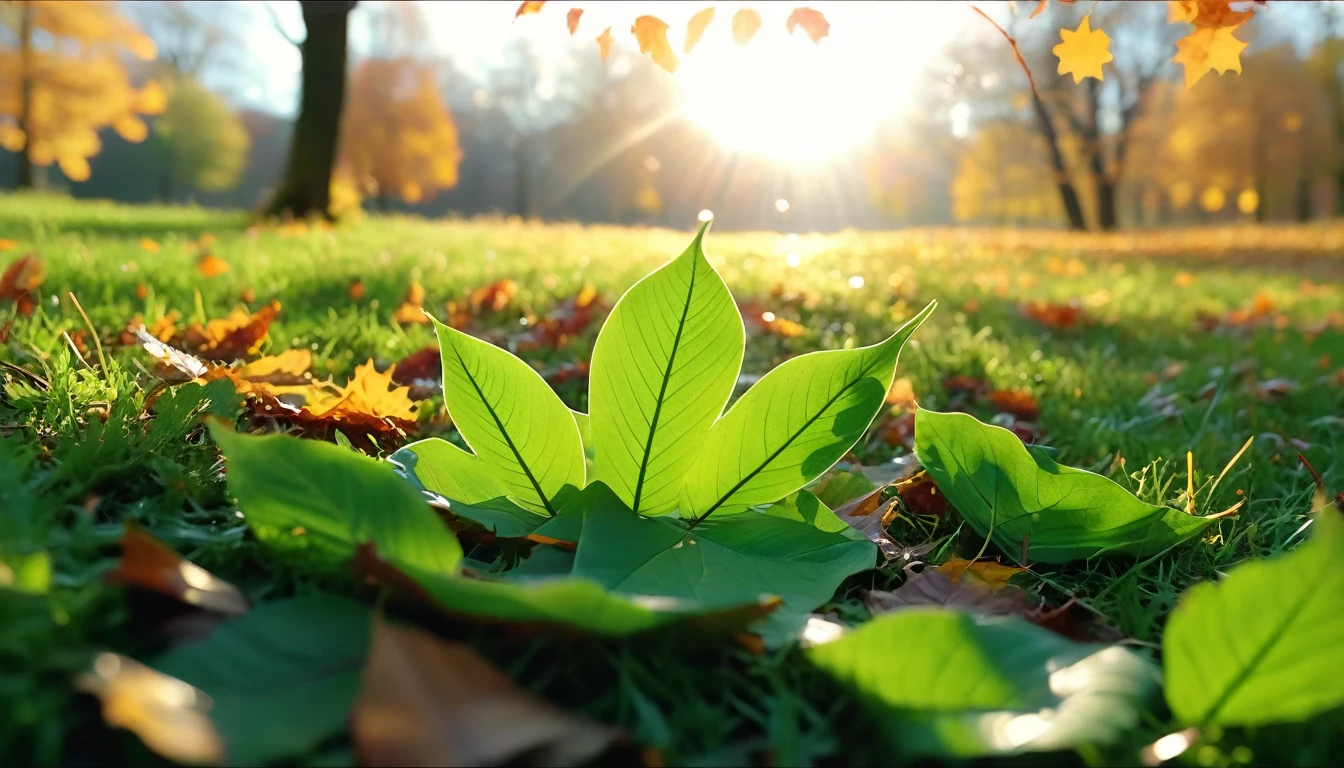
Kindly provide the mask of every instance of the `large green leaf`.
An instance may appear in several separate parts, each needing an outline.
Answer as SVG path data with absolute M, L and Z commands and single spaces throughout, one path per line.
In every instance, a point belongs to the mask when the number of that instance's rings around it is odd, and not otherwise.
M 681 256 L 637 282 L 617 303 L 598 336 L 592 356 L 589 408 L 595 449 L 595 478 L 604 481 L 633 511 L 648 515 L 666 514 L 677 508 L 681 484 L 701 445 L 734 389 L 744 350 L 744 329 L 738 310 L 724 282 L 706 259 L 701 245 L 707 222 Z
M 405 476 L 446 504 L 454 515 L 476 522 L 500 537 L 523 537 L 550 518 L 522 507 L 510 500 L 504 486 L 489 473 L 479 458 L 442 439 L 430 438 L 407 445 L 390 456 L 388 460 L 400 468 Z
M 886 340 L 871 347 L 811 353 L 789 360 L 764 376 L 713 426 L 704 442 L 696 446 L 698 456 L 683 487 L 682 515 L 702 517 L 718 511 L 732 511 L 777 500 L 806 485 L 833 465 L 860 438 L 880 409 L 893 378 L 899 354 L 908 338 L 930 314 L 937 303 L 931 303 Z
M 1108 743 L 1138 723 L 1143 702 L 1159 689 L 1159 672 L 1152 663 L 1123 647 L 1079 644 L 1015 617 L 978 618 L 962 612 L 927 608 L 913 608 L 878 617 L 836 641 L 806 650 L 811 661 L 860 696 L 883 725 L 893 748 L 907 757 L 922 755 L 969 757 L 999 753 L 1057 750 L 1092 743 Z
M 435 321 L 443 362 L 445 404 L 456 427 L 481 462 L 519 505 L 545 515 L 555 513 L 554 499 L 567 487 L 582 488 L 586 476 L 582 442 L 575 417 L 536 371 L 507 351 Z
M 239 434 L 212 422 L 211 433 L 225 455 L 228 485 L 255 536 L 269 545 L 290 552 L 298 552 L 326 565 L 349 562 L 359 544 L 372 541 L 383 555 L 430 571 L 454 572 L 462 556 L 460 544 L 414 487 L 398 476 L 391 466 L 333 444 L 281 435 L 253 436 Z
M 1341 662 L 1344 632 L 1344 521 L 1332 507 L 1315 516 L 1313 537 L 1293 552 L 1265 560 L 1252 560 L 1234 568 L 1222 582 L 1199 584 L 1186 591 L 1170 618 L 1163 637 L 1166 697 L 1176 718 L 1187 724 L 1251 725 L 1298 720 L 1344 705 L 1344 666 Z
M 1109 479 L 1087 471 L 1059 465 L 1039 451 L 1030 451 L 1011 431 L 983 424 L 967 414 L 917 411 L 915 454 L 962 517 L 982 536 L 990 536 L 1006 555 L 1019 561 L 1023 539 L 1028 539 L 1030 562 L 1060 563 L 1114 553 L 1147 558 L 1197 534 L 1210 522 L 1174 509 L 1144 503 Z
M 876 548 L 871 542 L 820 529 L 802 520 L 751 511 L 707 520 L 691 531 L 677 519 L 667 517 L 649 518 L 635 514 L 599 482 L 589 487 L 597 490 L 587 506 L 573 571 L 574 578 L 588 578 L 617 593 L 675 598 L 709 608 L 753 602 L 768 594 L 782 598 L 784 612 L 801 616 L 831 599 L 840 583 L 849 576 L 876 565 Z
M 151 665 L 204 691 L 214 699 L 210 715 L 223 739 L 229 765 L 256 765 L 281 758 L 301 756 L 344 729 L 354 699 L 359 689 L 361 671 L 369 643 L 371 620 L 368 608 L 344 599 L 325 595 L 313 595 L 259 605 L 247 615 L 220 625 L 209 637 L 170 651 Z

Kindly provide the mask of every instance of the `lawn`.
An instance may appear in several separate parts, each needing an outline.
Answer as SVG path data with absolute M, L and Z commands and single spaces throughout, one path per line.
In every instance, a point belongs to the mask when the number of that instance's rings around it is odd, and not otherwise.
M 215 444 L 185 392 L 160 386 L 154 357 L 123 333 L 136 317 L 149 325 L 175 311 L 180 326 L 222 318 L 241 303 L 254 312 L 276 300 L 281 308 L 256 356 L 309 349 L 314 376 L 344 383 L 369 359 L 380 371 L 435 343 L 433 326 L 395 315 L 416 283 L 426 311 L 512 349 L 544 376 L 570 408 L 587 411 L 587 362 L 604 313 L 636 280 L 684 251 L 692 231 L 490 220 L 446 221 L 373 217 L 336 226 L 251 225 L 245 215 L 186 208 L 131 207 L 38 196 L 0 197 L 0 264 L 31 252 L 46 267 L 32 315 L 15 314 L 0 348 L 0 538 L 51 556 L 53 577 L 41 595 L 0 588 L 0 749 L 17 764 L 155 763 L 159 759 L 126 730 L 105 727 L 99 703 L 72 684 L 102 650 L 145 661 L 213 630 L 203 613 L 141 589 L 104 583 L 119 561 L 125 524 L 131 521 L 210 573 L 236 585 L 253 606 L 323 591 L 378 605 L 473 646 L 521 686 L 560 706 L 623 729 L 647 764 L 891 764 L 879 723 L 790 644 L 767 648 L 743 634 L 692 645 L 654 637 L 623 643 L 446 619 L 342 572 L 310 572 L 274 557 L 234 507 Z M 1106 475 L 1144 501 L 1206 516 L 1233 509 L 1190 540 L 1151 556 L 1034 565 L 1011 582 L 1097 636 L 1120 637 L 1140 653 L 1157 654 L 1168 617 L 1184 589 L 1253 559 L 1297 548 L 1320 494 L 1305 463 L 1321 475 L 1327 498 L 1344 489 L 1344 225 L 1244 227 L 1112 235 L 972 230 L 791 235 L 710 231 L 704 247 L 746 319 L 746 349 L 738 395 L 757 377 L 801 352 L 876 344 L 932 300 L 940 305 L 902 352 L 890 403 L 842 464 L 880 467 L 912 450 L 909 396 L 931 411 L 963 410 L 1046 447 L 1054 461 Z M 1200 744 L 1180 758 L 1198 765 L 1324 764 L 1344 748 L 1344 721 L 1338 708 L 1300 723 L 1241 729 L 1204 728 Z M 905 499 L 889 533 L 929 564 L 980 554 L 982 538 L 927 496 Z M 427 392 L 408 429 L 353 441 L 331 429 L 319 435 L 382 456 L 417 438 L 454 435 L 440 393 Z M 849 625 L 866 620 L 865 590 L 894 590 L 908 576 L 898 561 L 848 578 L 819 613 Z M 1168 732 L 1166 710 L 1158 706 L 1120 743 L 1049 758 L 1094 764 L 1135 761 L 1139 748 Z M 307 764 L 348 764 L 354 752 L 343 732 L 294 757 Z M 595 321 L 550 332 L 557 317 L 590 299 Z M 498 555 L 500 543 L 462 538 L 469 559 Z M 253 414 L 239 429 L 276 430 L 277 421 Z M 228 263 L 224 271 L 201 269 L 206 254 Z M 984 556 L 1011 555 L 990 544 Z

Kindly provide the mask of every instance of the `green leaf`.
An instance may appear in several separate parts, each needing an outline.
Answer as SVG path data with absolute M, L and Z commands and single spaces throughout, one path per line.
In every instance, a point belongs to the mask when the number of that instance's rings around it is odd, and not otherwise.
M 523 508 L 507 498 L 507 490 L 486 469 L 479 458 L 442 439 L 430 438 L 407 445 L 388 457 L 388 461 L 401 468 L 401 473 L 421 488 L 438 497 L 440 503 L 445 501 L 453 514 L 479 524 L 496 535 L 503 537 L 524 537 L 549 517 Z
M 583 488 L 585 477 L 583 446 L 575 417 L 535 370 L 508 352 L 435 321 L 443 362 L 445 404 L 456 427 L 481 462 L 521 507 L 549 515 L 555 512 L 554 500 L 566 487 Z
M 959 611 L 913 608 L 878 617 L 838 640 L 806 650 L 809 659 L 859 696 L 883 726 L 893 748 L 906 757 L 931 755 L 961 757 L 1060 749 L 1111 742 L 1138 723 L 1143 703 L 1158 689 L 1159 673 L 1152 663 L 1125 648 L 1076 643 L 1015 617 L 980 618 Z
M 0 551 L 0 588 L 36 595 L 44 595 L 50 591 L 52 576 L 52 564 L 48 554 L 45 550 L 31 553 L 7 555 Z
M 1265 560 L 1253 560 L 1233 568 L 1223 581 L 1201 583 L 1187 590 L 1169 619 L 1163 638 L 1166 697 L 1174 714 L 1184 724 L 1250 725 L 1299 720 L 1344 705 L 1344 667 L 1339 660 L 1344 644 L 1344 519 L 1330 507 L 1314 516 L 1312 537 L 1295 551 Z
M 614 592 L 675 598 L 711 608 L 756 601 L 769 594 L 782 598 L 784 612 L 801 615 L 830 600 L 841 583 L 852 574 L 874 567 L 877 547 L 868 541 L 818 529 L 807 522 L 752 511 L 708 520 L 690 531 L 674 517 L 647 518 L 634 513 L 599 482 L 589 487 L 608 498 L 594 498 L 587 506 L 573 571 L 575 578 L 589 578 Z
M 227 483 L 256 538 L 273 547 L 293 553 L 301 553 L 324 565 L 348 563 L 359 544 L 372 541 L 383 555 L 433 571 L 453 572 L 463 555 L 455 537 L 410 484 L 398 477 L 391 466 L 332 444 L 282 435 L 256 436 L 237 434 L 227 427 L 212 422 L 211 433 L 225 455 Z
M 855 540 L 867 540 L 863 533 L 858 531 L 839 518 L 830 507 L 820 501 L 817 497 L 807 490 L 800 490 L 777 502 L 762 509 L 762 514 L 803 522 L 810 526 L 829 533 L 838 533 Z
M 823 503 L 832 509 L 840 507 L 846 503 L 876 490 L 877 486 L 868 476 L 857 472 L 833 470 L 824 474 L 809 486 L 809 490 Z
M 677 509 L 681 484 L 704 440 L 732 394 L 744 352 L 744 329 L 738 310 L 724 282 L 706 259 L 701 245 L 708 222 L 681 256 L 637 282 L 617 303 L 598 336 L 592 356 L 589 410 L 595 444 L 595 478 L 607 483 L 630 508 L 642 515 L 662 515 Z
M 937 305 L 934 301 L 882 343 L 857 349 L 815 352 L 791 359 L 765 375 L 713 426 L 706 440 L 696 446 L 698 457 L 683 488 L 683 515 L 702 518 L 717 511 L 733 511 L 779 499 L 809 483 L 838 461 L 862 435 L 882 405 L 893 378 L 901 347 Z
M 1029 537 L 1029 561 L 1058 564 L 1108 554 L 1125 554 L 1140 558 L 1151 556 L 1198 534 L 1210 521 L 1173 509 L 1144 503 L 1109 479 L 1087 471 L 1059 465 L 1041 452 L 1031 451 L 1009 430 L 983 424 L 966 414 L 917 411 L 915 455 L 963 518 L 982 536 L 990 536 L 1004 553 L 1020 563 L 1022 540 Z
M 260 605 L 243 617 L 222 624 L 207 638 L 178 648 L 160 657 L 150 666 L 201 689 L 215 700 L 209 714 L 224 740 L 229 765 L 257 765 L 271 760 L 302 755 L 343 730 L 359 687 L 361 671 L 369 643 L 371 620 L 368 608 L 338 597 L 318 594 Z
M 585 457 L 591 461 L 594 455 L 593 446 L 593 441 L 591 429 L 591 420 L 588 414 L 578 411 L 570 410 L 575 420 L 580 433 L 581 441 Z

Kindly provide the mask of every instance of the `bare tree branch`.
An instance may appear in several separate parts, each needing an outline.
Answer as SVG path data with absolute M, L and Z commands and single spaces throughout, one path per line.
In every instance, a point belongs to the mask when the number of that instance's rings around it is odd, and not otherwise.
M 260 3 L 267 11 L 271 19 L 274 29 L 289 43 L 297 48 L 302 49 L 302 42 L 294 39 L 286 32 L 277 13 L 268 0 Z

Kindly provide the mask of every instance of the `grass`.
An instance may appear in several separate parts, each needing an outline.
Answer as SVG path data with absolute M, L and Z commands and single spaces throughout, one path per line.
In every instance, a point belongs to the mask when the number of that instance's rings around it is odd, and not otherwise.
M 0 359 L 40 376 L 47 389 L 5 367 L 0 427 L 0 539 L 52 552 L 56 572 L 50 596 L 0 591 L 0 750 L 23 764 L 157 762 L 132 735 L 103 727 L 96 702 L 69 684 L 100 648 L 145 658 L 180 638 L 175 605 L 99 582 L 116 560 L 123 522 L 133 520 L 198 564 L 241 587 L 253 603 L 317 588 L 360 594 L 358 583 L 322 582 L 272 566 L 229 505 L 213 448 L 195 421 L 170 415 L 191 408 L 181 391 L 159 396 L 154 420 L 143 417 L 154 382 L 144 350 L 111 343 L 134 315 L 153 319 L 175 309 L 188 321 L 224 316 L 250 290 L 254 309 L 274 297 L 284 305 L 263 351 L 310 347 L 316 374 L 342 379 L 371 357 L 380 369 L 433 342 L 428 326 L 399 326 L 389 319 L 414 279 L 424 286 L 431 312 L 499 278 L 512 278 L 522 288 L 509 308 L 483 321 L 510 334 L 591 283 L 609 303 L 640 276 L 685 249 L 688 232 L 515 222 L 372 218 L 334 228 L 250 228 L 245 216 L 181 208 L 130 207 L 37 196 L 10 196 L 0 206 L 0 238 L 16 243 L 0 262 L 31 251 L 48 266 L 36 314 L 15 319 Z M 803 334 L 789 338 L 749 331 L 744 373 L 760 373 L 798 352 L 873 343 L 934 297 L 942 305 L 907 349 L 899 367 L 924 407 L 940 411 L 960 402 L 942 384 L 952 373 L 982 378 L 994 389 L 1028 389 L 1040 404 L 1037 425 L 1059 461 L 1108 474 L 1146 500 L 1211 514 L 1245 502 L 1202 538 L 1144 563 L 1112 561 L 1035 569 L 1041 594 L 1056 605 L 1076 596 L 1137 642 L 1155 644 L 1181 590 L 1248 557 L 1273 555 L 1297 544 L 1316 489 L 1295 454 L 1306 456 L 1332 492 L 1344 489 L 1344 377 L 1342 226 L 1156 233 L 1115 238 L 990 231 L 802 235 L 710 233 L 706 250 L 738 300 L 801 324 Z M 439 631 L 470 639 L 516 680 L 552 700 L 624 727 L 668 764 L 777 763 L 883 764 L 881 744 L 854 705 L 786 650 L 757 655 L 735 645 L 680 649 L 538 638 L 438 622 Z M 1335 713 L 1304 725 L 1215 734 L 1183 758 L 1199 765 L 1321 763 L 1344 746 L 1344 720 Z M 1088 319 L 1077 328 L 1046 327 L 1021 311 L 1024 302 L 1066 302 L 1073 299 Z M 899 523 L 893 531 L 915 545 L 931 535 L 951 537 L 940 551 L 972 556 L 978 547 L 948 519 L 929 532 Z M 107 346 L 105 369 L 93 353 L 77 358 L 63 336 L 86 327 L 68 293 L 73 292 Z M 539 369 L 587 358 L 597 325 L 562 348 L 521 353 Z M 207 280 L 195 270 L 196 242 L 207 232 L 231 271 Z M 832 607 L 843 615 L 858 611 L 857 589 L 899 584 L 899 569 L 859 579 Z M 1200 319 L 1258 308 L 1256 326 L 1203 328 Z M 860 442 L 855 459 L 874 464 L 902 451 L 874 438 Z M 422 431 L 442 431 L 442 399 L 421 406 Z M 586 383 L 568 382 L 556 388 L 572 408 L 585 409 Z M 349 744 L 325 745 L 314 760 L 349 761 Z M 1082 755 L 1086 762 L 1132 761 L 1133 751 Z M 1251 436 L 1256 441 L 1213 490 L 1213 481 Z M 977 401 L 967 408 L 987 421 L 995 410 Z M 367 289 L 358 303 L 347 292 L 355 279 Z M 1278 378 L 1294 386 L 1260 386 Z

